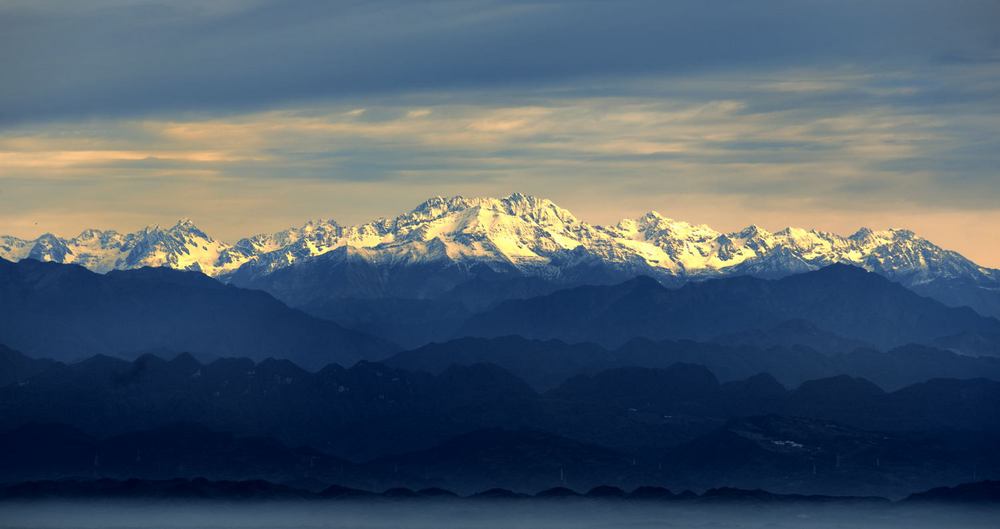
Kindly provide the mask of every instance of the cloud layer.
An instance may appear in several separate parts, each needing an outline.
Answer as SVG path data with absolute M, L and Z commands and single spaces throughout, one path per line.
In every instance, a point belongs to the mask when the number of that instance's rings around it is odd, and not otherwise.
M 777 227 L 786 223 L 847 232 L 861 225 L 907 225 L 986 264 L 1000 266 L 1000 241 L 989 223 L 1000 219 L 1000 10 L 994 2 L 265 2 L 167 3 L 110 1 L 93 2 L 7 2 L 0 13 L 0 180 L 0 231 L 23 235 L 100 226 L 127 228 L 187 215 L 228 238 L 296 223 L 319 215 L 349 222 L 394 213 L 434 194 L 503 194 L 516 190 L 547 196 L 599 223 L 650 209 L 728 229 L 752 222 Z

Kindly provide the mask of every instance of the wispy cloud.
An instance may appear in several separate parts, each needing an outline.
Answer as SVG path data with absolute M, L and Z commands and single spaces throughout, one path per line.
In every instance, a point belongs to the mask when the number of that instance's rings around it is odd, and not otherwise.
M 124 228 L 191 215 L 228 239 L 322 215 L 349 222 L 397 212 L 430 194 L 498 194 L 517 190 L 549 196 L 597 222 L 652 209 L 728 228 L 752 222 L 798 224 L 848 232 L 861 224 L 903 224 L 940 235 L 941 242 L 967 252 L 983 246 L 970 233 L 992 242 L 978 257 L 1000 266 L 996 231 L 958 218 L 993 219 L 1000 206 L 1000 26 L 994 1 L 776 2 L 714 4 L 694 1 L 562 2 L 322 2 L 230 1 L 214 3 L 101 0 L 97 2 L 6 2 L 0 9 L 0 232 L 73 231 L 92 223 Z

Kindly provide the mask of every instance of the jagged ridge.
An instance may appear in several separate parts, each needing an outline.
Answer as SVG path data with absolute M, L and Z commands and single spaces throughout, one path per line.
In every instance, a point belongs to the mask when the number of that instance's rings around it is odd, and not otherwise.
M 865 228 L 847 237 L 822 231 L 789 228 L 773 233 L 753 225 L 731 234 L 665 217 L 654 211 L 612 226 L 590 225 L 547 199 L 516 193 L 503 198 L 432 197 L 409 212 L 391 219 L 382 218 L 357 226 L 343 226 L 332 220 L 317 220 L 273 234 L 256 234 L 232 245 L 213 239 L 186 219 L 169 228 L 151 227 L 126 235 L 113 231 L 87 230 L 68 240 L 47 233 L 32 241 L 0 236 L 0 257 L 14 261 L 26 258 L 78 264 L 98 272 L 158 265 L 198 271 L 223 278 L 242 267 L 241 273 L 257 277 L 340 248 L 351 249 L 343 255 L 384 264 L 401 265 L 432 262 L 471 262 L 541 276 L 557 276 L 563 268 L 586 263 L 596 263 L 622 270 L 681 278 L 744 274 L 774 277 L 811 270 L 833 263 L 851 263 L 911 285 L 942 279 L 959 279 L 991 285 L 1000 280 L 1000 272 L 977 265 L 954 251 L 945 250 L 907 230 L 892 229 L 876 231 Z

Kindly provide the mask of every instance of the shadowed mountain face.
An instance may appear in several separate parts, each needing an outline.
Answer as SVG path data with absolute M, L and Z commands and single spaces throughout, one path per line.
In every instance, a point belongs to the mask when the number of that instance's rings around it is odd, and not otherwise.
M 273 435 L 295 447 L 304 443 L 334 454 L 360 459 L 427 447 L 451 435 L 494 424 L 516 427 L 538 420 L 538 395 L 520 380 L 492 365 L 451 368 L 436 376 L 362 362 L 347 370 L 334 364 L 312 374 L 285 360 L 267 360 L 257 364 L 247 359 L 228 359 L 202 364 L 186 354 L 167 361 L 147 354 L 132 363 L 108 357 L 94 357 L 74 365 L 57 365 L 23 384 L 0 388 L 0 417 L 8 427 L 32 421 L 66 423 L 100 436 L 180 422 L 202 423 L 215 429 L 249 435 Z
M 0 464 L 5 481 L 83 477 L 166 479 L 182 476 L 196 476 L 211 479 L 264 479 L 277 482 L 305 482 L 309 481 L 358 484 L 375 475 L 352 463 L 306 448 L 293 449 L 267 437 L 241 437 L 226 433 L 215 432 L 196 424 L 169 424 L 149 430 L 130 432 L 99 439 L 64 425 L 29 423 L 3 433 L 4 450 Z
M 402 478 L 401 482 L 423 480 L 431 485 L 456 488 L 464 492 L 479 491 L 497 487 L 521 491 L 539 490 L 551 486 L 573 484 L 584 488 L 616 475 L 639 474 L 632 466 L 632 457 L 617 451 L 543 432 L 519 430 L 488 429 L 476 431 L 449 439 L 430 449 L 375 460 L 370 465 L 384 474 L 394 474 Z
M 845 353 L 864 348 L 873 349 L 872 345 L 859 340 L 845 338 L 820 328 L 814 323 L 801 319 L 793 319 L 780 322 L 771 327 L 750 329 L 727 333 L 714 337 L 710 341 L 714 343 L 738 346 L 742 345 L 762 348 L 779 347 L 791 348 L 798 346 L 806 346 L 823 353 Z
M 53 360 L 29 358 L 18 352 L 13 350 L 6 346 L 0 344 L 0 387 L 6 386 L 24 381 L 50 368 L 56 363 Z
M 781 491 L 809 490 L 820 482 L 830 489 L 865 496 L 877 490 L 893 491 L 890 495 L 905 495 L 906 487 L 925 488 L 935 482 L 958 483 L 978 478 L 974 469 L 1000 469 L 1000 457 L 989 447 L 1000 440 L 997 434 L 986 434 L 883 432 L 860 429 L 827 420 L 771 415 L 735 419 L 716 430 L 671 450 L 664 457 L 663 466 L 680 478 L 676 487 L 689 487 L 703 482 L 726 483 L 737 488 L 747 485 Z
M 365 260 L 329 272 L 334 283 L 352 278 L 371 292 L 340 307 L 318 295 L 312 308 L 381 335 L 387 320 L 407 342 L 464 332 L 473 335 L 399 352 L 385 341 L 291 309 L 264 292 L 233 287 L 197 273 L 150 268 L 95 274 L 77 266 L 27 261 L 0 263 L 0 342 L 0 401 L 0 480 L 85 476 L 165 478 L 202 475 L 217 479 L 263 478 L 318 490 L 332 482 L 359 488 L 440 487 L 469 492 L 497 486 L 525 490 L 571 486 L 581 491 L 603 484 L 628 488 L 648 484 L 677 488 L 766 487 L 783 492 L 894 494 L 968 480 L 971 469 L 984 478 L 1000 476 L 1000 463 L 992 448 L 1000 439 L 1000 358 L 971 355 L 997 350 L 1000 321 L 924 298 L 876 274 L 841 265 L 775 280 L 746 277 L 712 280 L 671 289 L 646 276 L 619 283 L 551 291 L 554 282 L 527 280 L 494 268 L 412 264 L 388 276 Z M 331 259 L 352 257 L 346 248 L 267 275 L 308 297 L 317 286 L 297 283 L 296 273 Z M 423 281 L 432 291 L 410 291 L 407 299 L 384 297 Z M 574 281 L 587 275 L 586 260 L 576 262 Z
M 185 218 L 169 228 L 150 227 L 128 234 L 90 229 L 69 240 L 48 233 L 32 241 L 0 235 L 0 257 L 12 260 L 31 259 L 78 264 L 99 272 L 153 266 L 200 271 L 247 287 L 264 289 L 290 305 L 328 311 L 339 300 L 386 299 L 446 299 L 461 294 L 464 306 L 475 309 L 494 301 L 542 294 L 555 288 L 618 282 L 646 274 L 672 286 L 690 280 L 747 275 L 777 279 L 841 262 L 862 267 L 955 306 L 972 306 L 983 314 L 1000 316 L 1000 273 L 978 265 L 907 230 L 874 231 L 864 228 L 849 236 L 792 228 L 773 233 L 754 225 L 729 234 L 665 217 L 654 211 L 607 226 L 589 224 L 546 198 L 514 193 L 505 197 L 433 197 L 403 214 L 348 227 L 331 220 L 317 220 L 273 234 L 256 234 L 231 245 L 214 239 Z M 408 343 L 408 333 L 403 329 L 392 333 Z M 377 319 L 390 325 L 387 312 Z
M 349 365 L 361 359 L 378 359 L 393 351 L 394 347 L 387 342 L 289 308 L 265 293 L 227 286 L 199 273 L 177 271 L 164 268 L 116 271 L 103 275 L 92 273 L 81 267 L 26 260 L 15 263 L 0 260 L 0 342 L 31 355 L 62 359 L 77 359 L 96 354 L 135 356 L 146 351 L 188 352 L 210 356 L 242 356 L 260 359 L 273 356 L 293 359 L 304 366 L 317 367 L 333 362 Z
M 960 484 L 954 487 L 940 487 L 910 495 L 905 501 L 917 503 L 939 503 L 943 504 L 952 503 L 966 504 L 970 505 L 988 503 L 997 504 L 1000 500 L 1000 481 L 987 480 L 978 482 Z
M 610 345 L 619 345 L 634 337 L 658 339 L 681 338 L 704 340 L 731 333 L 770 328 L 790 320 L 806 320 L 821 329 L 845 338 L 888 348 L 912 342 L 920 343 L 963 332 L 994 333 L 1000 330 L 1000 321 L 982 316 L 967 308 L 951 308 L 931 299 L 922 297 L 875 274 L 845 265 L 832 265 L 826 268 L 773 281 L 744 277 L 691 283 L 674 290 L 664 288 L 650 278 L 642 278 L 611 286 L 574 288 L 531 299 L 509 301 L 473 317 L 460 329 L 459 334 L 478 336 L 518 335 L 532 338 L 589 341 Z
M 883 352 L 868 348 L 833 354 L 825 354 L 811 348 L 796 345 L 759 347 L 740 345 L 726 345 L 679 340 L 654 341 L 646 339 L 634 339 L 618 348 L 610 349 L 589 342 L 570 344 L 557 340 L 532 340 L 514 336 L 496 338 L 464 338 L 429 345 L 395 354 L 383 361 L 388 365 L 405 369 L 439 373 L 453 365 L 472 365 L 478 363 L 494 363 L 523 379 L 539 390 L 550 389 L 571 377 L 617 367 L 637 367 L 664 368 L 679 362 L 703 365 L 722 381 L 731 381 L 747 378 L 759 373 L 769 373 L 784 385 L 795 386 L 807 380 L 844 374 L 867 378 L 890 390 L 938 377 L 967 378 L 982 377 L 1000 381 L 1000 358 L 966 356 L 931 347 L 908 345 Z
M 531 340 L 515 336 L 507 336 L 493 339 L 475 338 L 462 338 L 441 343 L 432 343 L 416 349 L 395 354 L 383 361 L 388 365 L 404 369 L 440 373 L 452 365 L 471 365 L 479 363 L 492 363 L 509 371 L 539 389 L 548 389 L 555 386 L 574 375 L 614 366 L 613 354 L 599 345 L 586 343 L 570 344 L 557 340 Z
M 791 392 L 767 374 L 721 384 L 708 368 L 678 363 L 661 369 L 622 367 L 576 376 L 541 394 L 505 370 L 489 364 L 450 367 L 436 375 L 393 368 L 373 363 L 360 363 L 348 370 L 334 365 L 312 374 L 287 361 L 218 360 L 204 365 L 185 354 L 168 361 L 147 355 L 133 362 L 98 356 L 72 365 L 57 364 L 21 382 L 0 388 L 0 416 L 7 427 L 38 421 L 70 424 L 94 435 L 109 435 L 179 422 L 204 424 L 214 429 L 246 435 L 272 435 L 295 447 L 304 443 L 338 456 L 361 459 L 427 448 L 449 437 L 482 428 L 537 429 L 616 449 L 642 451 L 644 446 L 670 446 L 702 434 L 734 417 L 768 413 L 826 419 L 878 431 L 905 431 L 935 429 L 990 431 L 1000 429 L 1000 381 L 937 379 L 888 392 L 863 379 L 840 376 L 806 382 Z
M 704 367 L 679 363 L 664 369 L 620 368 L 575 377 L 541 395 L 495 365 L 454 366 L 436 376 L 363 362 L 348 370 L 335 366 L 311 374 L 286 361 L 219 360 L 205 365 L 186 355 L 167 361 L 148 356 L 131 363 L 100 356 L 74 365 L 57 364 L 20 382 L 0 388 L 1 471 L 6 480 L 70 477 L 209 477 L 216 479 L 264 478 L 319 489 L 325 482 L 367 488 L 440 486 L 468 493 L 495 486 L 527 491 L 567 484 L 581 491 L 605 483 L 630 488 L 647 483 L 677 488 L 706 488 L 724 483 L 789 492 L 906 494 L 920 488 L 966 480 L 972 467 L 983 478 L 1000 475 L 1000 463 L 993 448 L 1000 439 L 1000 381 L 939 379 L 888 392 L 863 379 L 842 376 L 810 381 L 790 391 L 766 374 L 722 384 Z
M 527 295 L 540 284 L 521 284 L 493 271 L 479 279 L 476 293 L 456 288 L 439 299 L 391 299 L 374 297 L 312 306 L 311 310 L 350 325 L 354 330 L 290 309 L 264 293 L 224 285 L 200 274 L 163 268 L 116 271 L 100 276 L 75 266 L 25 260 L 18 263 L 0 262 L 0 342 L 35 356 L 71 359 L 97 353 L 133 357 L 144 352 L 191 352 L 201 356 L 285 357 L 311 369 L 333 362 L 349 365 L 360 359 L 380 360 L 395 348 L 379 336 L 390 335 L 412 344 L 458 334 L 491 337 L 509 335 L 627 347 L 637 339 L 689 339 L 730 345 L 732 350 L 744 348 L 793 350 L 805 346 L 830 356 L 852 353 L 861 348 L 886 349 L 913 342 L 973 355 L 1000 355 L 1000 321 L 980 316 L 968 309 L 950 308 L 914 293 L 875 274 L 842 265 L 772 281 L 744 277 L 707 281 L 671 290 L 646 277 L 608 286 L 579 287 L 493 305 L 502 293 Z M 531 381 L 549 373 L 546 384 L 558 383 L 562 372 L 592 362 L 595 351 L 565 351 L 554 358 Z M 764 370 L 795 384 L 802 378 L 785 377 L 782 372 L 796 369 L 773 361 Z M 818 370 L 807 373 L 806 378 L 855 371 Z M 509 348 L 504 355 L 530 360 L 524 352 Z M 433 344 L 418 350 L 434 350 L 445 361 L 442 345 Z M 689 358 L 676 358 L 672 361 L 697 361 Z M 610 365 L 648 365 L 634 362 Z
M 470 316 L 505 300 L 527 298 L 550 293 L 558 289 L 584 284 L 606 284 L 619 282 L 635 276 L 615 270 L 583 265 L 568 267 L 556 278 L 525 277 L 517 268 L 503 263 L 490 266 L 475 262 L 419 262 L 393 263 L 372 262 L 363 251 L 343 248 L 301 262 L 293 267 L 280 268 L 265 275 L 257 275 L 253 269 L 241 269 L 226 279 L 238 286 L 266 291 L 292 306 L 343 325 L 385 337 L 407 346 L 417 346 L 450 338 Z

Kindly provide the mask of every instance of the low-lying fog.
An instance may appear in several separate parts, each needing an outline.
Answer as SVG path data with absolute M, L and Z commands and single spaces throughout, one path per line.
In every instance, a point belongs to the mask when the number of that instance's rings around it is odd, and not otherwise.
M 320 528 L 381 529 L 473 529 L 700 528 L 876 528 L 996 528 L 1000 517 L 1000 509 L 969 507 L 826 505 L 688 505 L 578 500 L 550 501 L 499 501 L 346 502 L 176 503 L 154 502 L 66 502 L 46 501 L 0 504 L 0 528 L 92 528 L 97 529 L 140 528 L 236 528 L 297 529 Z

